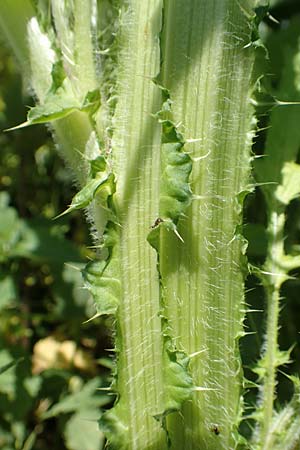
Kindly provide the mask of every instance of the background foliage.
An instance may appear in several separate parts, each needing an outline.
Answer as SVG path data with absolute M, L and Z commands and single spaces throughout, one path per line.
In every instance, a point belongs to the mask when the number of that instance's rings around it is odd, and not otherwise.
M 76 191 L 72 187 L 72 178 L 57 156 L 51 137 L 44 126 L 36 126 L 10 133 L 0 134 L 0 337 L 0 368 L 13 361 L 17 364 L 1 374 L 0 383 L 0 448 L 4 450 L 64 450 L 101 450 L 104 441 L 97 424 L 101 408 L 106 408 L 113 399 L 105 394 L 105 388 L 109 385 L 112 362 L 109 351 L 111 339 L 104 318 L 84 323 L 94 312 L 93 305 L 82 285 L 80 270 L 93 251 L 87 225 L 81 213 L 76 211 L 53 222 L 54 217 L 64 210 Z M 271 74 L 265 79 L 269 92 L 276 94 L 289 41 L 292 27 L 300 29 L 300 6 L 298 0 L 271 1 L 271 13 L 280 23 L 267 16 L 261 30 L 271 59 L 266 71 Z M 26 116 L 24 104 L 33 105 L 33 100 L 23 95 L 21 82 L 15 62 L 3 43 L 0 49 L 0 129 L 4 130 L 24 121 Z M 283 303 L 280 327 L 280 347 L 285 350 L 293 346 L 291 365 L 282 368 L 282 372 L 295 374 L 300 372 L 300 320 L 299 273 L 295 272 L 292 279 L 284 284 L 282 294 L 288 300 Z M 247 303 L 259 312 L 249 315 L 245 324 L 250 334 L 243 339 L 241 344 L 247 378 L 256 381 L 250 369 L 258 357 L 263 333 L 263 291 L 253 274 L 247 280 Z M 251 264 L 258 265 L 264 261 L 266 250 L 266 239 L 264 228 L 266 221 L 264 200 L 259 189 L 247 199 L 245 210 L 245 234 L 249 241 L 248 257 Z M 300 202 L 296 198 L 287 209 L 286 237 L 285 246 L 295 252 L 300 250 Z M 254 146 L 255 154 L 262 154 L 270 117 L 270 108 L 265 108 L 260 115 L 260 131 Z M 292 384 L 284 374 L 279 378 L 278 397 L 281 403 L 287 402 L 292 394 Z M 254 404 L 257 392 L 253 388 L 246 396 L 248 404 Z M 243 433 L 248 434 L 252 425 L 245 422 Z M 299 108 L 300 124 L 300 106 L 288 106 L 284 108 Z
M 110 341 L 104 319 L 97 319 L 89 323 L 82 323 L 95 313 L 87 292 L 83 289 L 80 270 L 92 252 L 88 228 L 80 212 L 54 221 L 53 217 L 59 214 L 70 201 L 75 192 L 69 171 L 63 166 L 56 152 L 50 135 L 42 125 L 13 133 L 1 133 L 0 138 L 0 264 L 0 368 L 15 360 L 18 364 L 1 374 L 0 391 L 0 448 L 4 450 L 20 449 L 27 450 L 61 449 L 96 450 L 102 448 L 103 438 L 98 429 L 99 408 L 112 400 L 102 391 L 97 389 L 109 385 L 109 370 L 111 361 L 104 349 L 110 347 Z M 0 126 L 2 130 L 23 121 L 26 115 L 24 104 L 32 104 L 32 99 L 23 97 L 21 80 L 13 59 L 5 47 L 1 44 L 0 55 Z

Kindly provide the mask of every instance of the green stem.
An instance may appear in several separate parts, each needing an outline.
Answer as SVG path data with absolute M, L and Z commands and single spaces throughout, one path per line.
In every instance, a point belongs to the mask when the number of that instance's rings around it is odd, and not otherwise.
M 253 114 L 250 104 L 253 51 L 249 46 L 250 34 L 249 19 L 254 16 L 251 8 L 256 2 L 184 0 L 176 2 L 165 1 L 165 28 L 162 37 L 163 64 L 162 69 L 162 84 L 169 90 L 174 118 L 186 140 L 185 150 L 194 160 L 190 184 L 195 198 L 188 212 L 179 225 L 179 231 L 185 243 L 171 235 L 165 239 L 161 268 L 167 308 L 177 347 L 192 356 L 190 368 L 196 386 L 208 390 L 195 392 L 192 401 L 185 404 L 182 415 L 173 415 L 169 421 L 169 428 L 174 448 L 189 450 L 235 448 L 237 440 L 237 424 L 241 410 L 241 365 L 237 340 L 243 333 L 242 325 L 244 305 L 243 241 L 236 230 L 242 219 L 242 204 L 238 197 L 247 187 L 249 177 Z
M 278 331 L 281 299 L 280 290 L 283 283 L 289 278 L 288 272 L 299 267 L 299 258 L 284 252 L 285 224 L 285 208 L 294 199 L 297 192 L 299 166 L 295 163 L 299 150 L 300 135 L 299 122 L 299 111 L 292 106 L 281 106 L 273 110 L 270 115 L 270 126 L 266 137 L 264 157 L 255 161 L 255 172 L 257 181 L 262 184 L 262 190 L 266 203 L 268 215 L 268 245 L 267 256 L 260 275 L 265 291 L 267 306 L 265 340 L 261 359 L 253 370 L 257 373 L 260 386 L 257 405 L 254 416 L 257 423 L 253 436 L 254 448 L 258 450 L 273 450 L 273 448 L 294 448 L 285 445 L 290 439 L 290 434 L 286 441 L 278 426 L 278 419 L 283 430 L 290 430 L 294 427 L 287 421 L 284 425 L 284 414 L 290 408 L 297 417 L 298 404 L 292 400 L 280 413 L 273 403 L 276 397 L 277 368 L 289 362 L 290 352 L 280 350 L 278 339 Z M 299 98 L 299 86 L 296 81 L 299 73 L 299 22 L 290 22 L 288 30 L 282 30 L 270 47 L 276 42 L 280 42 L 282 49 L 281 61 L 279 65 L 278 82 L 272 93 L 276 98 L 293 101 Z M 294 398 L 298 398 L 296 383 Z
M 92 8 L 91 1 L 81 0 L 75 0 L 74 10 L 75 22 L 74 31 L 75 45 L 76 67 L 77 78 L 76 83 L 83 96 L 89 91 L 93 90 L 97 87 L 96 80 L 94 61 L 91 26 L 92 16 Z
M 274 407 L 274 402 L 276 391 L 276 380 L 277 368 L 280 364 L 279 348 L 278 343 L 278 332 L 280 308 L 280 289 L 282 284 L 287 278 L 286 272 L 282 265 L 284 258 L 284 228 L 285 218 L 281 208 L 270 207 L 268 232 L 269 238 L 268 252 L 262 273 L 262 278 L 265 289 L 267 300 L 267 317 L 265 343 L 262 358 L 260 365 L 262 369 L 261 377 L 263 381 L 260 390 L 260 399 L 258 407 L 259 426 L 254 436 L 254 441 L 259 449 L 266 450 L 272 450 L 274 443 L 274 437 L 277 431 L 273 429 Z
M 112 429 L 109 438 L 114 448 L 132 450 L 166 450 L 166 434 L 154 417 L 163 409 L 162 346 L 161 323 L 159 316 L 159 285 L 156 264 L 156 253 L 147 243 L 147 236 L 158 213 L 159 187 L 159 167 L 160 127 L 156 119 L 150 116 L 160 109 L 161 96 L 159 88 L 151 81 L 159 71 L 160 54 L 158 37 L 161 25 L 161 0 L 129 0 L 126 8 L 122 9 L 117 85 L 118 101 L 113 120 L 112 152 L 114 168 L 117 178 L 117 191 L 114 197 L 119 224 L 120 246 L 120 267 L 122 286 L 121 302 L 117 314 L 117 389 L 119 400 L 116 406 L 107 414 L 107 422 L 122 423 L 125 433 L 123 437 L 117 436 L 117 429 Z
M 267 296 L 267 325 L 265 349 L 266 369 L 264 384 L 264 392 L 262 402 L 262 408 L 264 415 L 262 435 L 264 443 L 271 424 L 273 415 L 273 405 L 275 396 L 276 382 L 276 373 L 278 353 L 278 324 L 280 309 L 280 287 L 285 278 L 285 274 L 281 269 L 279 263 L 283 255 L 283 240 L 284 214 L 279 215 L 276 211 L 272 211 L 270 216 L 268 256 L 265 265 L 265 270 L 269 279 L 268 286 L 266 290 Z M 263 449 L 268 448 L 263 443 Z
M 251 98 L 253 51 L 249 44 L 255 0 L 177 0 L 127 0 L 121 9 L 117 85 L 118 101 L 112 121 L 111 161 L 117 182 L 113 200 L 116 216 L 112 219 L 119 238 L 117 268 L 116 272 L 121 280 L 121 299 L 116 313 L 117 389 L 119 397 L 115 407 L 104 415 L 102 421 L 112 448 L 119 450 L 166 450 L 168 445 L 165 431 L 154 417 L 160 415 L 163 426 L 167 422 L 173 448 L 186 450 L 235 448 L 238 438 L 236 429 L 241 409 L 240 405 L 241 373 L 237 339 L 242 335 L 244 278 L 243 267 L 244 243 L 237 230 L 237 225 L 241 223 L 242 205 L 239 195 L 246 190 L 249 176 L 252 117 Z M 156 253 L 146 240 L 151 227 L 159 217 L 161 127 L 153 115 L 162 108 L 161 89 L 152 80 L 160 72 L 161 84 L 169 90 L 174 122 L 186 140 L 185 149 L 192 157 L 194 164 L 191 181 L 194 197 L 185 217 L 178 223 L 183 242 L 176 235 L 165 230 L 160 245 L 160 272 L 165 315 L 163 328 L 159 314 L 162 305 Z M 74 86 L 80 77 L 80 88 L 89 89 L 94 83 L 89 17 L 82 0 L 75 0 L 75 37 L 68 27 L 70 16 L 69 3 L 52 0 L 53 14 L 67 74 Z M 165 418 L 166 385 L 179 391 L 187 386 L 172 384 L 164 367 L 167 360 L 164 337 L 174 344 L 169 353 L 175 357 L 175 347 L 192 357 L 190 367 L 195 384 L 205 392 L 195 390 L 192 401 L 186 403 L 181 414 L 175 413 Z M 55 123 L 56 134 L 62 145 L 62 153 L 83 185 L 86 175 L 86 167 L 76 149 L 83 153 L 93 127 L 87 114 L 77 112 Z M 171 367 L 175 376 L 184 367 L 172 362 Z M 164 25 L 160 24 L 164 5 Z M 79 73 L 76 72 L 76 57 L 79 64 Z

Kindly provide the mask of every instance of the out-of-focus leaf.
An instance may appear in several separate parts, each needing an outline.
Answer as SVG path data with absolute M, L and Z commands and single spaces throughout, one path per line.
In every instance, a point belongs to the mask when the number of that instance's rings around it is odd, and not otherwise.
M 4 192 L 0 194 L 0 262 L 3 262 L 10 258 L 19 257 L 23 257 L 40 261 L 45 261 L 48 263 L 61 263 L 65 261 L 82 261 L 79 250 L 69 241 L 60 235 L 55 234 L 55 226 L 51 220 L 39 219 L 25 221 L 19 218 L 16 210 L 8 205 L 9 199 L 8 194 Z
M 13 437 L 11 433 L 4 429 L 0 426 L 0 446 L 1 450 L 15 450 L 13 439 Z
M 270 0 L 270 7 L 273 7 L 279 4 L 284 2 L 285 1 L 287 0 Z
M 15 447 L 18 449 L 23 447 L 23 445 L 22 445 L 26 437 L 26 429 L 24 421 L 17 420 L 12 423 L 12 428 L 11 426 L 13 436 L 14 436 Z
M 282 170 L 282 182 L 277 188 L 275 193 L 278 200 L 280 200 L 283 204 L 287 205 L 290 201 L 299 196 L 300 192 L 300 165 L 293 162 L 286 162 Z
M 5 192 L 0 192 L 0 215 L 1 219 L 0 224 L 0 262 L 4 262 L 11 254 L 12 251 L 18 242 L 21 238 L 23 226 L 24 226 L 22 222 L 18 217 L 18 215 L 15 209 L 8 206 L 9 200 L 9 195 Z
M 97 360 L 98 364 L 100 364 L 102 366 L 111 370 L 115 369 L 114 368 L 115 363 L 114 362 L 111 358 L 106 357 L 102 357 Z
M 12 277 L 8 275 L 2 279 L 0 279 L 0 311 L 8 307 L 13 305 L 14 302 L 18 296 L 17 289 L 14 281 Z
M 37 219 L 27 221 L 23 234 L 25 238 L 18 243 L 12 252 L 12 256 L 17 256 L 26 257 L 31 259 L 35 259 L 39 261 L 45 261 L 50 264 L 53 263 L 62 263 L 66 261 L 81 261 L 82 259 L 78 250 L 73 243 L 59 235 L 55 234 L 55 228 L 53 221 Z
M 13 358 L 11 354 L 6 350 L 0 350 L 0 367 L 6 367 L 10 366 L 11 370 L 6 370 L 1 374 L 0 391 L 1 393 L 6 394 L 9 398 L 14 399 L 16 392 L 16 383 L 17 381 L 15 368 L 15 364 L 11 365 Z
M 92 380 L 86 383 L 79 391 L 72 394 L 68 395 L 62 399 L 59 403 L 55 404 L 52 408 L 43 415 L 44 419 L 57 416 L 57 415 L 81 411 L 84 410 L 92 410 L 98 408 L 105 405 L 111 400 L 105 395 L 96 390 L 101 386 L 101 380 L 98 376 Z M 98 413 L 98 419 L 99 417 L 99 411 Z
M 42 380 L 42 378 L 38 376 L 35 376 L 27 378 L 24 381 L 24 386 L 32 398 L 33 396 L 33 398 L 37 396 L 41 386 Z
M 0 400 L 0 416 L 12 424 L 16 422 L 24 422 L 25 418 L 31 409 L 35 400 L 34 396 L 32 396 L 32 390 L 28 389 L 26 381 L 31 378 L 29 375 L 29 370 L 30 366 L 28 358 L 24 359 L 23 357 L 16 358 L 7 350 L 2 350 L 0 353 L 0 364 L 2 367 L 4 360 L 8 365 L 14 358 L 16 363 L 25 360 L 20 364 L 16 364 L 4 373 L 0 375 L 0 393 L 2 394 Z
M 64 432 L 64 436 L 66 445 L 69 450 L 100 450 L 103 448 L 104 438 L 98 426 L 99 410 L 95 409 L 87 409 L 76 413 L 70 418 L 66 425 Z
M 83 321 L 83 317 L 89 317 L 94 314 L 94 303 L 90 296 L 88 291 L 83 286 L 83 281 L 81 271 L 83 264 L 79 264 L 72 261 L 70 264 L 65 264 L 55 275 L 55 282 L 53 285 L 53 293 L 56 304 L 53 312 L 60 317 L 67 317 L 71 320 L 78 320 L 81 324 Z
M 19 360 L 13 360 L 10 362 L 4 365 L 0 366 L 0 375 L 16 365 L 21 361 L 24 359 L 22 358 L 17 359 Z

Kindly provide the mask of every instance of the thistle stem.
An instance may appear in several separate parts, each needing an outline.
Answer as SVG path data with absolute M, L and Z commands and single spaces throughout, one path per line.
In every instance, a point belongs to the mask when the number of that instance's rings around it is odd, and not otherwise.
M 267 257 L 262 272 L 262 279 L 265 289 L 267 301 L 267 317 L 265 341 L 261 362 L 262 370 L 262 384 L 260 388 L 260 398 L 258 408 L 261 416 L 259 421 L 260 425 L 256 431 L 254 441 L 261 450 L 271 450 L 273 445 L 272 437 L 277 430 L 272 430 L 272 423 L 274 415 L 274 402 L 276 391 L 276 378 L 277 368 L 280 362 L 278 340 L 278 332 L 280 308 L 280 289 L 282 284 L 287 278 L 286 272 L 281 265 L 284 259 L 283 237 L 285 218 L 282 209 L 270 206 L 269 223 L 268 229 L 269 241 Z
M 184 405 L 182 415 L 173 415 L 168 421 L 171 439 L 176 449 L 195 450 L 207 449 L 211 450 L 235 448 L 238 439 L 237 424 L 241 411 L 241 363 L 239 358 L 238 341 L 243 332 L 242 326 L 244 305 L 243 240 L 236 230 L 242 219 L 242 202 L 238 196 L 247 189 L 250 166 L 250 154 L 253 120 L 253 112 L 250 102 L 252 81 L 251 76 L 254 56 L 250 45 L 249 21 L 253 14 L 254 2 L 184 0 L 176 2 L 165 1 L 165 26 L 162 36 L 162 85 L 170 91 L 174 121 L 186 139 L 185 149 L 194 161 L 191 177 L 191 186 L 194 196 L 191 206 L 179 225 L 179 232 L 183 239 L 183 244 L 174 235 L 166 239 L 161 268 L 170 325 L 178 347 L 188 355 L 199 353 L 190 361 L 190 369 L 196 386 L 205 390 L 194 392 L 193 399 Z

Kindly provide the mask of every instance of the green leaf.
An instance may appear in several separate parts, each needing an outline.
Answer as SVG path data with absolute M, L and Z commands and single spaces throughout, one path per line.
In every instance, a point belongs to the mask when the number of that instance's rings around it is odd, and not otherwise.
M 18 257 L 24 257 L 41 261 L 46 261 L 50 263 L 59 263 L 62 261 L 81 261 L 81 257 L 79 252 L 75 245 L 70 242 L 57 232 L 57 227 L 53 225 L 53 221 L 44 219 L 34 219 L 25 221 L 19 218 L 16 210 L 12 207 L 8 206 L 8 196 L 4 193 L 0 193 L 0 214 L 1 218 L 0 229 L 0 261 L 4 262 L 8 259 Z M 13 295 L 12 288 L 12 283 L 7 280 L 3 286 L 0 281 L 0 289 L 3 289 L 2 301 L 4 301 L 7 295 Z
M 105 272 L 107 266 L 105 261 L 93 261 L 88 263 L 83 271 L 83 275 L 87 289 L 88 289 L 94 300 L 97 311 L 97 316 L 111 314 L 115 314 L 119 304 L 117 297 L 120 292 L 120 281 L 116 278 L 111 278 L 109 274 Z
M 121 407 L 119 402 L 111 409 L 106 411 L 101 417 L 99 421 L 100 428 L 108 439 L 109 445 L 110 450 L 129 450 L 128 439 L 128 426 L 124 424 L 124 413 Z
M 60 217 L 75 210 L 84 208 L 90 205 L 90 204 L 97 197 L 97 203 L 107 210 L 108 204 L 107 206 L 108 198 L 114 194 L 115 190 L 115 179 L 114 175 L 110 170 L 105 159 L 101 154 L 92 159 L 89 159 L 90 169 L 87 183 L 73 198 L 71 204 L 68 209 L 56 217 L 56 218 Z M 87 150 L 94 153 L 98 148 L 95 135 L 93 132 L 87 144 Z
M 0 225 L 0 261 L 4 261 L 9 258 L 14 248 L 17 244 L 21 238 L 24 227 L 24 224 L 18 217 L 17 211 L 13 208 L 8 206 L 9 198 L 6 193 L 2 192 L 0 195 L 0 214 L 1 218 Z
M 61 414 L 65 414 L 69 413 L 76 412 L 83 410 L 95 409 L 105 405 L 110 400 L 107 396 L 100 393 L 97 390 L 101 384 L 101 379 L 97 377 L 92 380 L 87 382 L 79 391 L 72 394 L 66 396 L 61 400 L 53 406 L 48 411 L 43 414 L 43 419 L 46 419 L 57 416 Z
M 91 177 L 94 178 L 96 177 L 99 172 L 103 172 L 106 168 L 106 161 L 104 157 L 103 156 L 99 156 L 89 161 L 90 163 L 90 169 Z
M 55 301 L 55 306 L 52 313 L 59 317 L 68 317 L 69 321 L 76 320 L 79 327 L 83 320 L 83 315 L 89 317 L 93 314 L 94 310 L 92 301 L 89 301 L 89 295 L 86 289 L 83 289 L 82 284 L 82 276 L 81 271 L 85 264 L 81 262 L 81 264 L 71 261 L 70 264 L 65 264 L 62 269 L 61 265 L 54 271 L 55 277 L 52 290 Z
M 262 46 L 261 40 L 260 39 L 259 26 L 260 24 L 267 14 L 269 9 L 269 4 L 268 0 L 264 1 L 265 0 L 259 0 L 259 1 L 256 8 L 255 9 L 255 14 L 253 15 L 252 24 L 251 44 L 257 46 L 257 47 Z
M 2 350 L 0 353 L 0 363 L 1 373 L 0 392 L 7 395 L 10 399 L 14 399 L 16 394 L 17 381 L 16 376 L 16 370 L 15 372 L 16 365 L 11 354 L 6 350 Z
M 21 361 L 25 358 L 19 358 L 19 359 L 11 361 L 8 363 L 4 365 L 0 366 L 0 375 L 2 374 L 11 368 L 15 366 Z
M 45 123 L 53 121 L 65 117 L 70 114 L 77 109 L 80 109 L 80 103 L 73 98 L 63 94 L 59 94 L 59 91 L 54 94 L 49 94 L 46 99 L 45 104 L 41 105 L 31 108 L 28 114 L 26 122 L 18 127 L 26 126 L 34 124 Z
M 93 200 L 97 194 L 97 198 L 106 200 L 108 196 L 112 195 L 114 188 L 114 174 L 105 174 L 101 177 L 98 177 L 90 180 L 73 198 L 70 207 L 62 213 L 55 218 L 58 218 L 75 210 L 81 209 L 87 207 Z
M 1 450 L 15 450 L 14 440 L 13 436 L 11 432 L 9 432 L 1 426 L 0 429 L 0 446 Z
M 27 121 L 8 130 L 9 131 L 18 129 L 32 125 L 37 124 L 52 122 L 66 117 L 75 111 L 83 111 L 92 114 L 98 109 L 100 100 L 100 94 L 98 90 L 88 92 L 82 103 L 76 98 L 70 89 L 66 89 L 60 86 L 55 93 L 50 91 L 43 104 L 33 107 L 29 111 L 27 117 Z
M 92 296 L 96 307 L 97 312 L 96 316 L 111 314 L 115 314 L 118 308 L 121 294 L 121 283 L 119 277 L 119 253 L 118 236 L 113 224 L 109 223 L 104 236 L 104 248 L 108 249 L 109 255 L 106 260 L 97 260 L 89 262 L 82 272 L 86 287 Z
M 52 67 L 52 73 L 51 71 L 52 79 L 52 85 L 50 89 L 51 93 L 55 94 L 60 87 L 63 86 L 64 81 L 66 78 L 66 74 L 61 60 L 59 60 L 54 63 Z
M 75 210 L 84 208 L 89 205 L 92 201 L 98 188 L 108 179 L 105 177 L 102 179 L 93 179 L 88 182 L 73 198 L 70 207 L 62 213 L 55 218 L 58 218 Z
M 89 91 L 85 97 L 80 109 L 82 111 L 88 112 L 89 114 L 93 115 L 98 109 L 100 105 L 100 93 L 99 89 L 96 89 L 92 91 Z
M 13 305 L 18 296 L 17 289 L 14 280 L 11 276 L 7 276 L 0 280 L 0 311 L 1 311 L 6 308 Z
M 42 377 L 36 375 L 34 376 L 25 378 L 24 382 L 24 386 L 28 393 L 32 398 L 36 398 L 41 387 L 42 381 Z
M 157 116 L 162 125 L 161 167 L 162 172 L 160 189 L 159 210 L 159 218 L 157 218 L 147 238 L 148 242 L 159 252 L 160 230 L 163 228 L 174 233 L 183 243 L 183 241 L 177 229 L 177 224 L 179 220 L 184 214 L 192 200 L 192 193 L 189 184 L 189 178 L 192 168 L 192 161 L 188 154 L 184 152 L 184 147 L 183 138 L 172 121 L 165 118 L 171 115 L 171 101 L 167 90 L 160 86 L 163 93 L 164 99 L 161 111 L 157 112 Z
M 183 143 L 167 143 L 162 145 L 162 166 L 163 170 L 162 175 L 161 193 L 160 202 L 160 214 L 162 218 L 171 218 L 175 224 L 176 224 L 180 216 L 182 216 L 184 212 L 191 202 L 191 192 L 188 181 L 192 168 L 192 163 L 190 157 L 182 151 L 183 147 Z
M 44 219 L 33 219 L 23 223 L 22 233 L 18 242 L 10 252 L 10 256 L 15 257 L 25 257 L 37 261 L 45 261 L 51 264 L 61 264 L 62 261 L 67 261 L 78 262 L 82 261 L 79 249 L 74 244 L 64 237 L 52 220 Z
M 172 348 L 171 342 L 168 337 L 165 346 L 164 358 L 165 356 L 164 366 L 165 394 L 164 402 L 165 400 L 165 408 L 163 412 L 154 416 L 156 420 L 161 420 L 164 427 L 164 418 L 170 413 L 180 410 L 184 402 L 190 399 L 194 388 L 193 381 L 188 370 L 189 359 L 183 352 L 179 352 Z
M 100 430 L 98 425 L 99 413 L 98 409 L 89 408 L 73 414 L 66 424 L 64 431 L 64 437 L 66 445 L 69 450 L 102 450 L 104 442 L 104 437 Z

